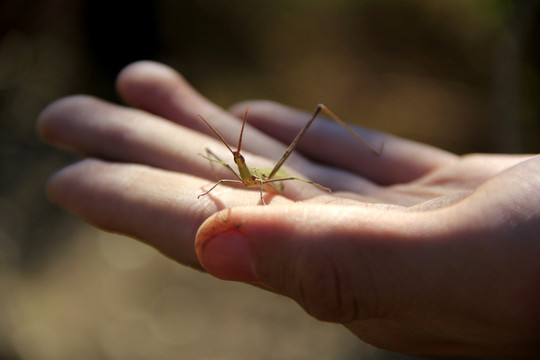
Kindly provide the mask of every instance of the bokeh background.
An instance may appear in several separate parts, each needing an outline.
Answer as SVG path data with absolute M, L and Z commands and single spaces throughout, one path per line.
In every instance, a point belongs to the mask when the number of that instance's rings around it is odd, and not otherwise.
M 425 0 L 279 0 L 269 1 L 147 0 L 135 1 L 87 0 L 1 0 L 0 13 L 0 360 L 38 359 L 411 359 L 376 349 L 359 341 L 340 326 L 316 322 L 291 301 L 242 284 L 225 283 L 178 265 L 131 239 L 98 231 L 47 202 L 43 191 L 47 177 L 59 167 L 77 160 L 77 156 L 53 149 L 36 139 L 34 127 L 37 114 L 49 103 L 67 94 L 86 93 L 119 103 L 114 90 L 114 77 L 122 67 L 135 60 L 156 59 L 175 67 L 206 96 L 225 107 L 244 99 L 267 98 L 311 111 L 319 101 L 327 104 L 345 120 L 438 146 L 457 153 L 480 152 L 540 152 L 540 26 L 538 1 L 468 0 L 439 1 Z

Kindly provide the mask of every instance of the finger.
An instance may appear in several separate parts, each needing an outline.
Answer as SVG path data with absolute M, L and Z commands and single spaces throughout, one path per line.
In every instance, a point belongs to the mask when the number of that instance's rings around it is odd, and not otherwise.
M 165 169 L 189 172 L 201 176 L 208 175 L 208 163 L 197 155 L 206 146 L 214 142 L 210 138 L 198 132 L 181 127 L 162 118 L 141 111 L 112 104 L 87 96 L 72 96 L 55 102 L 42 111 L 38 119 L 37 126 L 38 132 L 43 139 L 57 146 L 68 148 L 87 155 L 119 161 L 139 163 Z
M 218 210 L 239 205 L 253 205 L 259 202 L 259 192 L 234 189 L 226 186 L 215 189 L 212 193 L 198 200 L 197 196 L 211 185 L 208 181 L 192 176 L 131 164 L 116 164 L 92 159 L 88 159 L 70 166 L 56 173 L 48 182 L 47 191 L 50 199 L 92 224 L 102 229 L 131 236 L 141 240 L 181 263 L 200 268 L 193 246 L 196 231 L 203 221 Z M 275 203 L 288 202 L 284 197 L 277 197 L 266 200 Z
M 223 112 L 219 107 L 201 95 L 176 71 L 165 65 L 150 61 L 142 61 L 131 64 L 122 70 L 117 79 L 117 92 L 131 105 L 154 114 L 179 123 L 191 128 L 205 131 L 206 127 L 197 117 L 198 112 L 210 116 L 214 114 Z
M 530 317 L 531 313 L 537 313 L 538 294 L 528 295 L 537 282 L 538 267 L 537 262 L 538 247 L 534 230 L 526 236 L 518 235 L 519 240 L 532 239 L 519 251 L 515 251 L 515 237 L 508 234 L 509 229 L 494 229 L 497 216 L 486 219 L 487 208 L 475 209 L 460 215 L 458 206 L 421 214 L 377 208 L 368 208 L 296 204 L 291 206 L 258 207 L 254 208 L 240 207 L 220 212 L 205 221 L 199 230 L 195 245 L 198 258 L 208 272 L 221 279 L 253 283 L 294 299 L 310 314 L 321 320 L 343 323 L 362 339 L 378 346 L 405 352 L 443 354 L 451 343 L 453 354 L 464 354 L 473 349 L 479 354 L 486 354 L 486 344 L 500 345 L 500 339 L 525 340 L 529 346 L 539 337 L 530 335 L 531 329 L 537 329 L 537 317 Z M 476 222 L 470 228 L 466 218 L 476 214 Z M 480 231 L 474 226 L 483 221 Z
M 398 212 L 401 221 L 397 221 L 392 212 L 376 208 L 345 207 L 298 204 L 286 207 L 278 206 L 254 208 L 236 208 L 216 214 L 204 222 L 197 234 L 196 251 L 201 263 L 210 274 L 222 279 L 255 283 L 292 298 L 300 304 L 310 314 L 321 320 L 345 323 L 374 316 L 377 311 L 391 310 L 394 304 L 386 303 L 404 283 L 396 287 L 402 278 L 399 267 L 402 258 L 390 255 L 396 250 L 391 244 L 393 240 L 407 233 L 412 240 L 417 235 L 411 227 L 414 215 Z M 411 288 L 411 293 L 417 289 Z
M 236 146 L 238 141 L 241 122 L 236 118 L 207 99 L 199 93 L 177 72 L 163 64 L 147 61 L 141 61 L 128 66 L 119 75 L 117 81 L 117 88 L 122 97 L 131 105 L 195 130 L 214 136 L 210 129 L 197 117 L 199 113 L 214 126 L 231 146 Z M 272 158 L 286 150 L 282 143 L 251 127 L 248 123 L 244 132 L 243 148 L 257 154 Z
M 223 159 L 228 160 L 232 157 L 226 148 L 215 139 L 190 129 L 180 126 L 162 118 L 137 110 L 123 107 L 85 96 L 76 96 L 57 101 L 44 110 L 38 120 L 38 131 L 45 140 L 59 146 L 73 149 L 84 154 L 111 160 L 143 164 L 164 169 L 184 172 L 214 180 L 236 178 L 228 169 L 221 165 L 211 163 L 199 155 L 207 148 L 211 148 Z M 321 191 L 308 184 L 289 181 L 285 186 L 284 195 L 297 200 L 318 195 Z M 269 168 L 273 165 L 272 161 L 243 152 L 247 163 Z M 321 171 L 320 179 L 328 175 L 329 171 Z M 304 161 L 305 167 L 309 169 L 308 162 Z M 346 177 L 335 176 L 341 179 Z
M 382 153 L 378 156 L 373 154 L 367 147 L 351 136 L 336 122 L 328 121 L 315 121 L 303 139 L 298 145 L 298 149 L 307 156 L 321 162 L 338 166 L 362 175 L 380 184 L 391 184 L 409 182 L 441 166 L 445 166 L 457 160 L 455 155 L 433 147 L 366 129 L 355 127 L 356 131 L 375 149 L 382 149 Z M 289 141 L 305 125 L 311 114 L 268 101 L 250 102 L 250 118 L 252 125 L 268 134 L 285 142 Z M 231 112 L 238 116 L 247 103 L 241 103 L 231 108 Z

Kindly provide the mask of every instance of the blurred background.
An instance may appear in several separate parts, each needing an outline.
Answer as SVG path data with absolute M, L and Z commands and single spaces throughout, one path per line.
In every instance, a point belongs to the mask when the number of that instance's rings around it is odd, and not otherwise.
M 267 98 L 311 111 L 320 101 L 330 106 L 345 120 L 437 146 L 457 153 L 480 152 L 540 152 L 540 18 L 538 1 L 468 0 L 439 1 L 425 0 L 275 0 L 270 2 L 231 0 L 224 2 L 197 0 L 114 1 L 96 0 L 1 0 L 0 13 L 0 360 L 42 359 L 413 359 L 365 345 L 339 326 L 315 321 L 289 300 L 241 284 L 225 283 L 178 265 L 145 246 L 127 238 L 98 231 L 47 202 L 43 191 L 48 175 L 78 157 L 53 149 L 36 139 L 34 127 L 37 114 L 49 103 L 67 94 L 86 93 L 120 103 L 114 91 L 114 79 L 119 70 L 132 61 L 151 58 L 173 66 L 210 99 L 225 107 L 244 99 Z

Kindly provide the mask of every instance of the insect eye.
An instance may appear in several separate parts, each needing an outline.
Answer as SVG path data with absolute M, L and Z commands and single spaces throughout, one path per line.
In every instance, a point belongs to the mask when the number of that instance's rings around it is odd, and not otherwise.
M 234 157 L 234 161 L 237 163 L 239 162 L 244 163 L 245 161 L 244 157 L 239 153 L 236 153 Z

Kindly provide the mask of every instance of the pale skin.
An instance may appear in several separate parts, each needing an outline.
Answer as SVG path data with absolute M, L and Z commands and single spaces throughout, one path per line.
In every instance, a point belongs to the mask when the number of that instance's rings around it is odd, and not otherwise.
M 539 357 L 540 349 L 540 157 L 525 155 L 469 155 L 460 157 L 442 150 L 380 133 L 363 130 L 359 131 L 369 143 L 385 143 L 384 153 L 376 157 L 331 121 L 314 124 L 285 165 L 287 172 L 332 188 L 331 195 L 309 184 L 288 180 L 281 195 L 264 193 L 266 206 L 258 206 L 259 190 L 221 185 L 198 201 L 197 196 L 213 185 L 216 180 L 207 160 L 196 155 L 210 147 L 224 160 L 228 153 L 195 114 L 210 118 L 227 141 L 234 144 L 246 103 L 224 111 L 196 92 L 183 78 L 168 67 L 144 61 L 127 67 L 118 78 L 118 91 L 130 106 L 121 106 L 84 96 L 69 97 L 55 102 L 42 112 L 38 121 L 39 135 L 49 143 L 85 154 L 88 158 L 57 172 L 47 185 L 49 198 L 95 226 L 134 237 L 154 247 L 182 264 L 202 269 L 219 278 L 247 282 L 294 299 L 314 318 L 343 324 L 359 338 L 378 347 L 409 354 L 450 356 Z M 252 166 L 271 167 L 311 114 L 274 103 L 259 101 L 250 102 L 250 119 L 244 134 L 243 153 Z M 229 171 L 223 167 L 217 174 L 224 178 Z

